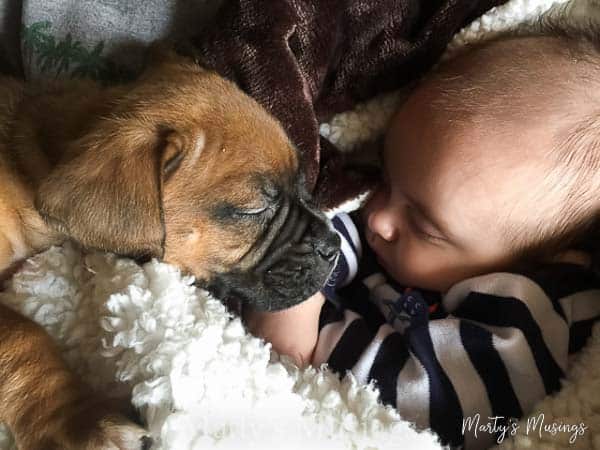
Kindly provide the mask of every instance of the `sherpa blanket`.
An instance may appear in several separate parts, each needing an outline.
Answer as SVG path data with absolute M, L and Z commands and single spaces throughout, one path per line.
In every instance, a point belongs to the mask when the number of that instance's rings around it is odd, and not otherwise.
M 140 408 L 158 449 L 243 448 L 324 448 L 417 449 L 438 448 L 434 434 L 415 431 L 392 410 L 377 402 L 377 391 L 371 386 L 359 386 L 350 373 L 341 381 L 325 368 L 300 370 L 270 352 L 269 346 L 246 334 L 239 320 L 231 316 L 219 301 L 193 286 L 193 278 L 182 276 L 176 268 L 153 261 L 140 267 L 133 261 L 99 253 L 84 254 L 69 244 L 32 257 L 0 293 L 1 300 L 44 326 L 57 342 L 69 364 L 97 389 L 111 394 L 131 394 L 134 405 Z M 517 425 L 514 437 L 507 433 L 506 448 L 563 448 L 600 449 L 600 327 L 596 326 L 589 344 L 571 366 L 561 392 L 541 402 L 533 413 Z M 380 134 L 400 95 L 394 94 L 364 104 L 321 125 L 320 132 L 341 148 L 352 148 L 355 143 Z M 475 21 L 455 38 L 451 52 L 470 42 L 531 25 L 540 16 L 562 0 L 512 0 Z M 553 8 L 552 12 L 574 21 L 600 15 L 597 1 L 576 0 L 565 7 Z M 0 433 L 0 450 L 12 448 L 8 433 Z

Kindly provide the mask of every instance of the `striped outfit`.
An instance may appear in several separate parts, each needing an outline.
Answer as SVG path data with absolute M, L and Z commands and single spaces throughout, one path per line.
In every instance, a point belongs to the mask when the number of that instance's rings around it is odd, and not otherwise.
M 456 284 L 444 295 L 402 287 L 383 273 L 367 245 L 360 247 L 365 237 L 356 230 L 350 217 L 344 214 L 334 217 L 334 226 L 342 238 L 345 251 L 334 289 L 323 290 L 328 299 L 320 313 L 318 341 L 313 360 L 314 366 L 326 362 L 331 369 L 341 374 L 349 370 L 363 383 L 374 381 L 379 388 L 382 402 L 396 407 L 402 417 L 415 423 L 418 428 L 433 428 L 444 444 L 463 445 L 468 449 L 488 448 L 501 433 L 478 432 L 478 439 L 464 418 L 480 416 L 482 425 L 497 416 L 497 425 L 505 425 L 529 412 L 536 402 L 559 389 L 571 354 L 581 349 L 590 335 L 593 323 L 600 318 L 600 279 L 588 269 L 574 264 L 549 264 L 528 273 L 496 273 L 472 278 Z

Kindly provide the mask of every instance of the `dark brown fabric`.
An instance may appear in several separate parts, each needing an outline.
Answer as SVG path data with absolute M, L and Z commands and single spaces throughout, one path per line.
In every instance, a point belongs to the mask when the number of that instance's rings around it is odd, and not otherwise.
M 336 149 L 319 137 L 318 124 L 335 114 L 352 108 L 356 103 L 388 90 L 396 89 L 419 76 L 437 60 L 454 34 L 463 26 L 503 0 L 229 0 L 223 6 L 212 24 L 193 40 L 202 63 L 234 81 L 280 120 L 300 152 L 305 169 L 309 189 L 314 191 L 323 207 L 333 206 L 354 196 L 373 180 L 372 174 L 348 173 Z

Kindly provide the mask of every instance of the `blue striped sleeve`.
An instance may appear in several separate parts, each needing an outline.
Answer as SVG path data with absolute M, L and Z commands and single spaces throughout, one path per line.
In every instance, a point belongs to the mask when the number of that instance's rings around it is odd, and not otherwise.
M 530 412 L 536 403 L 561 387 L 561 380 L 567 368 L 568 354 L 585 343 L 592 326 L 600 316 L 600 285 L 597 279 L 581 268 L 559 266 L 532 274 L 496 273 L 472 278 L 457 284 L 442 298 L 442 308 L 447 315 L 438 319 L 413 321 L 401 330 L 393 327 L 394 322 L 386 321 L 373 302 L 377 293 L 373 287 L 370 292 L 352 290 L 363 295 L 363 307 L 352 312 L 329 307 L 323 309 L 317 346 L 321 362 L 329 361 L 332 369 L 341 373 L 351 370 L 360 382 L 374 381 L 379 389 L 382 402 L 395 406 L 402 417 L 415 423 L 418 428 L 430 428 L 437 432 L 444 444 L 465 446 L 466 450 L 487 448 L 500 436 L 484 432 L 475 433 L 477 420 L 486 425 L 491 417 L 497 417 L 497 425 L 504 425 Z M 384 289 L 379 282 L 376 289 L 389 295 L 394 286 Z M 377 319 L 370 321 L 363 312 Z

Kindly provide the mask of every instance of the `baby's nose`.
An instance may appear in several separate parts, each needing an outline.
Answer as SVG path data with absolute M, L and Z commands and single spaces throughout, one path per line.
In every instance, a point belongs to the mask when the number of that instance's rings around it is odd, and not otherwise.
M 367 225 L 371 232 L 372 232 L 379 236 L 386 241 L 390 242 L 395 240 L 397 238 L 398 232 L 393 216 L 385 209 L 381 209 L 379 210 L 371 211 L 368 218 Z

